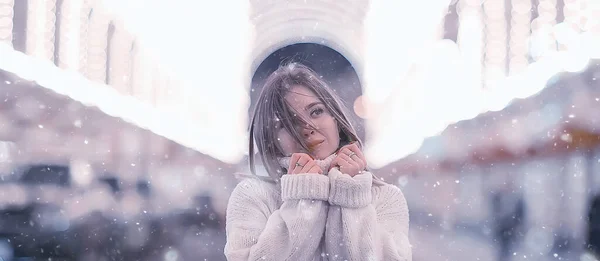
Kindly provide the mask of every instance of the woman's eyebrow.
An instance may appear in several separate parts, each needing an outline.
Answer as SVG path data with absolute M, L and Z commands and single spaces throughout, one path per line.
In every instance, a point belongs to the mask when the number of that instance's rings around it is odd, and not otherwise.
M 323 104 L 322 103 L 321 101 L 317 101 L 312 103 L 311 103 L 306 106 L 305 105 L 305 110 L 308 110 L 312 107 L 319 104 Z

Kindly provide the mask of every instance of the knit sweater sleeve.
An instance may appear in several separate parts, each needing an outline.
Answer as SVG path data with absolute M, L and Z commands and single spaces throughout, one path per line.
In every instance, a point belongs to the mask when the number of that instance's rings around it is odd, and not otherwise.
M 324 233 L 328 205 L 327 200 L 329 192 L 329 179 L 326 175 L 312 174 L 295 174 L 293 175 L 284 175 L 280 181 L 282 205 L 277 209 L 272 209 L 277 205 L 278 195 L 272 195 L 279 192 L 272 188 L 268 188 L 264 182 L 253 180 L 244 180 L 235 188 L 229 200 L 226 217 L 226 231 L 227 241 L 224 249 L 228 261 L 265 260 L 310 260 L 316 255 Z
M 330 260 L 385 260 L 412 261 L 412 252 L 408 237 L 409 224 L 408 209 L 406 201 L 400 189 L 390 184 L 373 186 L 373 177 L 371 173 L 367 172 L 352 177 L 342 173 L 336 169 L 332 169 L 329 174 L 330 180 L 330 192 L 329 201 L 331 205 L 328 211 L 325 236 L 325 246 Z

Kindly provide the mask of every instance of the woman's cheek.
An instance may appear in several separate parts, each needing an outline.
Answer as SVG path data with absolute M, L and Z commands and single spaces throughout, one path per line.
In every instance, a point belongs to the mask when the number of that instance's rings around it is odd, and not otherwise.
M 280 131 L 278 135 L 278 140 L 279 144 L 282 149 L 284 154 L 288 155 L 288 156 L 296 152 L 297 147 L 295 142 L 291 136 L 284 131 Z

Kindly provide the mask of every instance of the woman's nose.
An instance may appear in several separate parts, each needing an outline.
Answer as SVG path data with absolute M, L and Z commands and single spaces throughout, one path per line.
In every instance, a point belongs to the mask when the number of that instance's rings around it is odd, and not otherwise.
M 308 137 L 314 134 L 315 132 L 315 130 L 314 129 L 304 128 L 303 133 L 304 136 L 307 137 Z

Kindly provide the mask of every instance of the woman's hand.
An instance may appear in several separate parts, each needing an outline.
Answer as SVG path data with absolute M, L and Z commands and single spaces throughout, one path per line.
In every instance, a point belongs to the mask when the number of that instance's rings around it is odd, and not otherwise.
M 288 174 L 312 173 L 319 174 L 323 173 L 322 169 L 318 166 L 312 157 L 307 154 L 303 153 L 295 153 L 291 155 L 290 164 L 288 170 Z
M 352 177 L 363 172 L 366 168 L 366 160 L 362 152 L 356 143 L 352 143 L 343 147 L 338 151 L 337 155 L 332 162 L 330 168 L 338 167 L 341 172 L 349 175 Z

